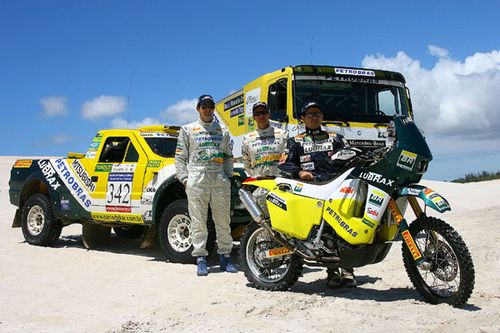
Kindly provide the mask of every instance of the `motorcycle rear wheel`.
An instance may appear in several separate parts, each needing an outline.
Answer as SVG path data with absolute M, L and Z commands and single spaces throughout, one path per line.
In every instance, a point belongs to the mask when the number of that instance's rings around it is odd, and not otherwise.
M 240 256 L 245 276 L 252 286 L 258 289 L 276 291 L 281 291 L 289 289 L 298 279 L 302 274 L 303 262 L 297 255 L 291 254 L 273 258 L 266 258 L 265 253 L 270 249 L 280 247 L 278 243 L 274 241 L 267 230 L 255 223 L 251 223 L 247 227 L 243 236 L 240 241 Z
M 418 268 L 410 252 L 404 242 L 402 247 L 404 265 L 408 275 L 414 286 L 427 302 L 433 304 L 446 303 L 456 307 L 466 304 L 474 288 L 475 274 L 472 259 L 468 249 L 461 237 L 452 227 L 442 220 L 436 218 L 424 216 L 415 220 L 410 226 L 410 232 L 419 248 L 428 267 L 426 269 Z

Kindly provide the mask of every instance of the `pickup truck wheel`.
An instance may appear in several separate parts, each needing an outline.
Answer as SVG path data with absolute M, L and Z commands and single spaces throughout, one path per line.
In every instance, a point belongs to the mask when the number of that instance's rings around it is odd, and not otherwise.
M 29 244 L 43 246 L 50 246 L 57 242 L 62 230 L 62 225 L 61 221 L 57 220 L 54 215 L 52 206 L 48 197 L 43 194 L 35 194 L 28 199 L 25 204 L 22 211 L 22 230 L 24 238 Z
M 192 240 L 191 220 L 188 211 L 188 204 L 186 199 L 180 199 L 174 201 L 166 207 L 162 214 L 159 224 L 159 230 L 158 237 L 161 248 L 167 258 L 172 262 L 185 263 L 194 263 L 196 259 L 190 255 L 193 249 Z M 215 228 L 212 219 L 209 217 L 208 226 L 209 234 L 206 247 L 207 251 L 211 252 L 214 248 L 215 244 Z
M 130 239 L 135 239 L 140 238 L 143 234 L 145 230 L 144 226 L 138 225 L 130 225 L 132 226 L 113 227 L 113 230 L 115 234 L 121 238 Z

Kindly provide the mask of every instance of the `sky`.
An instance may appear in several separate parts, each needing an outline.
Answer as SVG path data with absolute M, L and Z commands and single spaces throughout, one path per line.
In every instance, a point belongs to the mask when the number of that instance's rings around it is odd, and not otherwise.
M 311 64 L 398 70 L 405 76 L 411 93 L 416 123 L 424 132 L 434 156 L 425 179 L 451 180 L 473 172 L 500 170 L 500 27 L 500 1 L 279 1 L 126 1 L 0 0 L 0 141 L 0 156 L 64 155 L 70 151 L 84 153 L 98 129 L 157 124 L 185 124 L 197 118 L 194 109 L 196 97 L 207 92 L 219 100 L 261 75 L 289 65 Z

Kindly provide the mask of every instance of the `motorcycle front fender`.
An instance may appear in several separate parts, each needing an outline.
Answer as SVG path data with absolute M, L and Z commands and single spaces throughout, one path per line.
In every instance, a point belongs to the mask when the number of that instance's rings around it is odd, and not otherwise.
M 410 185 L 412 186 L 405 187 L 399 190 L 397 194 L 398 197 L 412 196 L 422 199 L 425 205 L 441 213 L 451 210 L 451 208 L 447 200 L 442 196 L 438 193 L 427 187 L 420 185 Z

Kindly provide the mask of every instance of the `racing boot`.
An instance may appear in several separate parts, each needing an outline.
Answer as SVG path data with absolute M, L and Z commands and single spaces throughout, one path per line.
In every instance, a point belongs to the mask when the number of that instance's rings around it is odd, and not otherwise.
M 327 285 L 329 288 L 336 289 L 341 287 L 342 285 L 342 281 L 340 272 L 338 268 L 327 268 Z
M 236 273 L 237 271 L 236 267 L 232 264 L 230 257 L 230 254 L 221 254 L 220 257 L 220 267 L 222 271 L 225 271 L 231 273 Z
M 356 282 L 353 270 L 353 268 L 340 268 L 342 286 L 345 287 L 349 288 L 353 288 L 357 286 L 357 282 Z
M 208 274 L 207 266 L 206 257 L 202 256 L 198 256 L 200 257 L 197 257 L 197 275 L 200 276 L 207 276 Z

